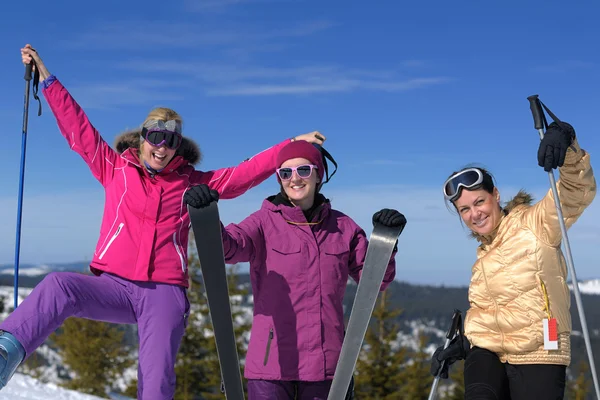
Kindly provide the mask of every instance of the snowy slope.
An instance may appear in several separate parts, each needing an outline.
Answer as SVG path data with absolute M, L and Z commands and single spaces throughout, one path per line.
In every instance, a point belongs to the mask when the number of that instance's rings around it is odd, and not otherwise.
M 7 386 L 0 391 L 0 400 L 102 400 L 99 397 L 88 395 L 58 387 L 55 383 L 44 384 L 28 376 L 16 373 Z
M 35 276 L 46 275 L 54 270 L 50 266 L 43 264 L 42 265 L 36 266 L 31 267 L 19 268 L 18 276 Z M 0 270 L 0 274 L 10 275 L 14 275 L 14 267 L 11 266 Z
M 600 294 L 600 279 L 592 279 L 594 280 L 580 281 L 579 284 L 579 289 L 582 294 L 591 294 L 596 295 Z M 573 287 L 572 284 L 569 284 L 569 288 L 572 290 Z

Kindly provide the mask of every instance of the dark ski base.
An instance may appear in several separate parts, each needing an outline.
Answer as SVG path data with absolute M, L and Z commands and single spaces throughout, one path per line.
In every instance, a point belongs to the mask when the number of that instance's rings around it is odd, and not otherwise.
M 358 357 L 369 323 L 390 258 L 397 239 L 404 227 L 392 228 L 377 224 L 374 228 L 370 238 L 362 274 L 359 282 L 346 332 L 331 388 L 327 400 L 342 400 L 346 398 Z
M 213 326 L 221 372 L 223 382 L 222 386 L 226 398 L 232 400 L 241 400 L 245 399 L 234 330 L 231 309 L 222 242 L 220 220 L 217 203 L 213 202 L 208 207 L 200 209 L 188 207 L 192 227 L 194 234 L 211 318 Z

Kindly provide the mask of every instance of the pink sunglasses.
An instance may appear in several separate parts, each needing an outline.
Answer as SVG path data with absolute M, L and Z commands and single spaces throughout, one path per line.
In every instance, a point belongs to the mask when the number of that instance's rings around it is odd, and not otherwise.
M 319 168 L 315 165 L 310 164 L 300 165 L 296 167 L 286 167 L 275 169 L 280 179 L 284 181 L 292 178 L 294 171 L 301 178 L 305 179 L 310 177 L 312 173 L 313 169 Z

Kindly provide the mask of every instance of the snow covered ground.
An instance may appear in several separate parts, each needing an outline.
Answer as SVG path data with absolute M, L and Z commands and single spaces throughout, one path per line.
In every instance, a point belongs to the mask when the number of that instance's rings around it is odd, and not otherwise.
M 7 386 L 0 391 L 0 400 L 100 400 L 101 398 L 62 388 L 52 383 L 44 384 L 28 376 L 16 373 Z
M 600 294 L 600 279 L 592 279 L 594 280 L 580 281 L 578 287 L 579 285 L 580 292 L 583 294 L 592 294 L 596 295 Z M 572 290 L 573 287 L 572 284 L 569 284 L 569 288 Z

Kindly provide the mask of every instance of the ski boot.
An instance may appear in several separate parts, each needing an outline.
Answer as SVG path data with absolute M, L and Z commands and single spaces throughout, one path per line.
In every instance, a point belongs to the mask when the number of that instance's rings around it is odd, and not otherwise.
M 0 330 L 0 390 L 4 387 L 12 377 L 15 371 L 25 357 L 25 351 L 23 347 L 14 336 L 7 332 Z

